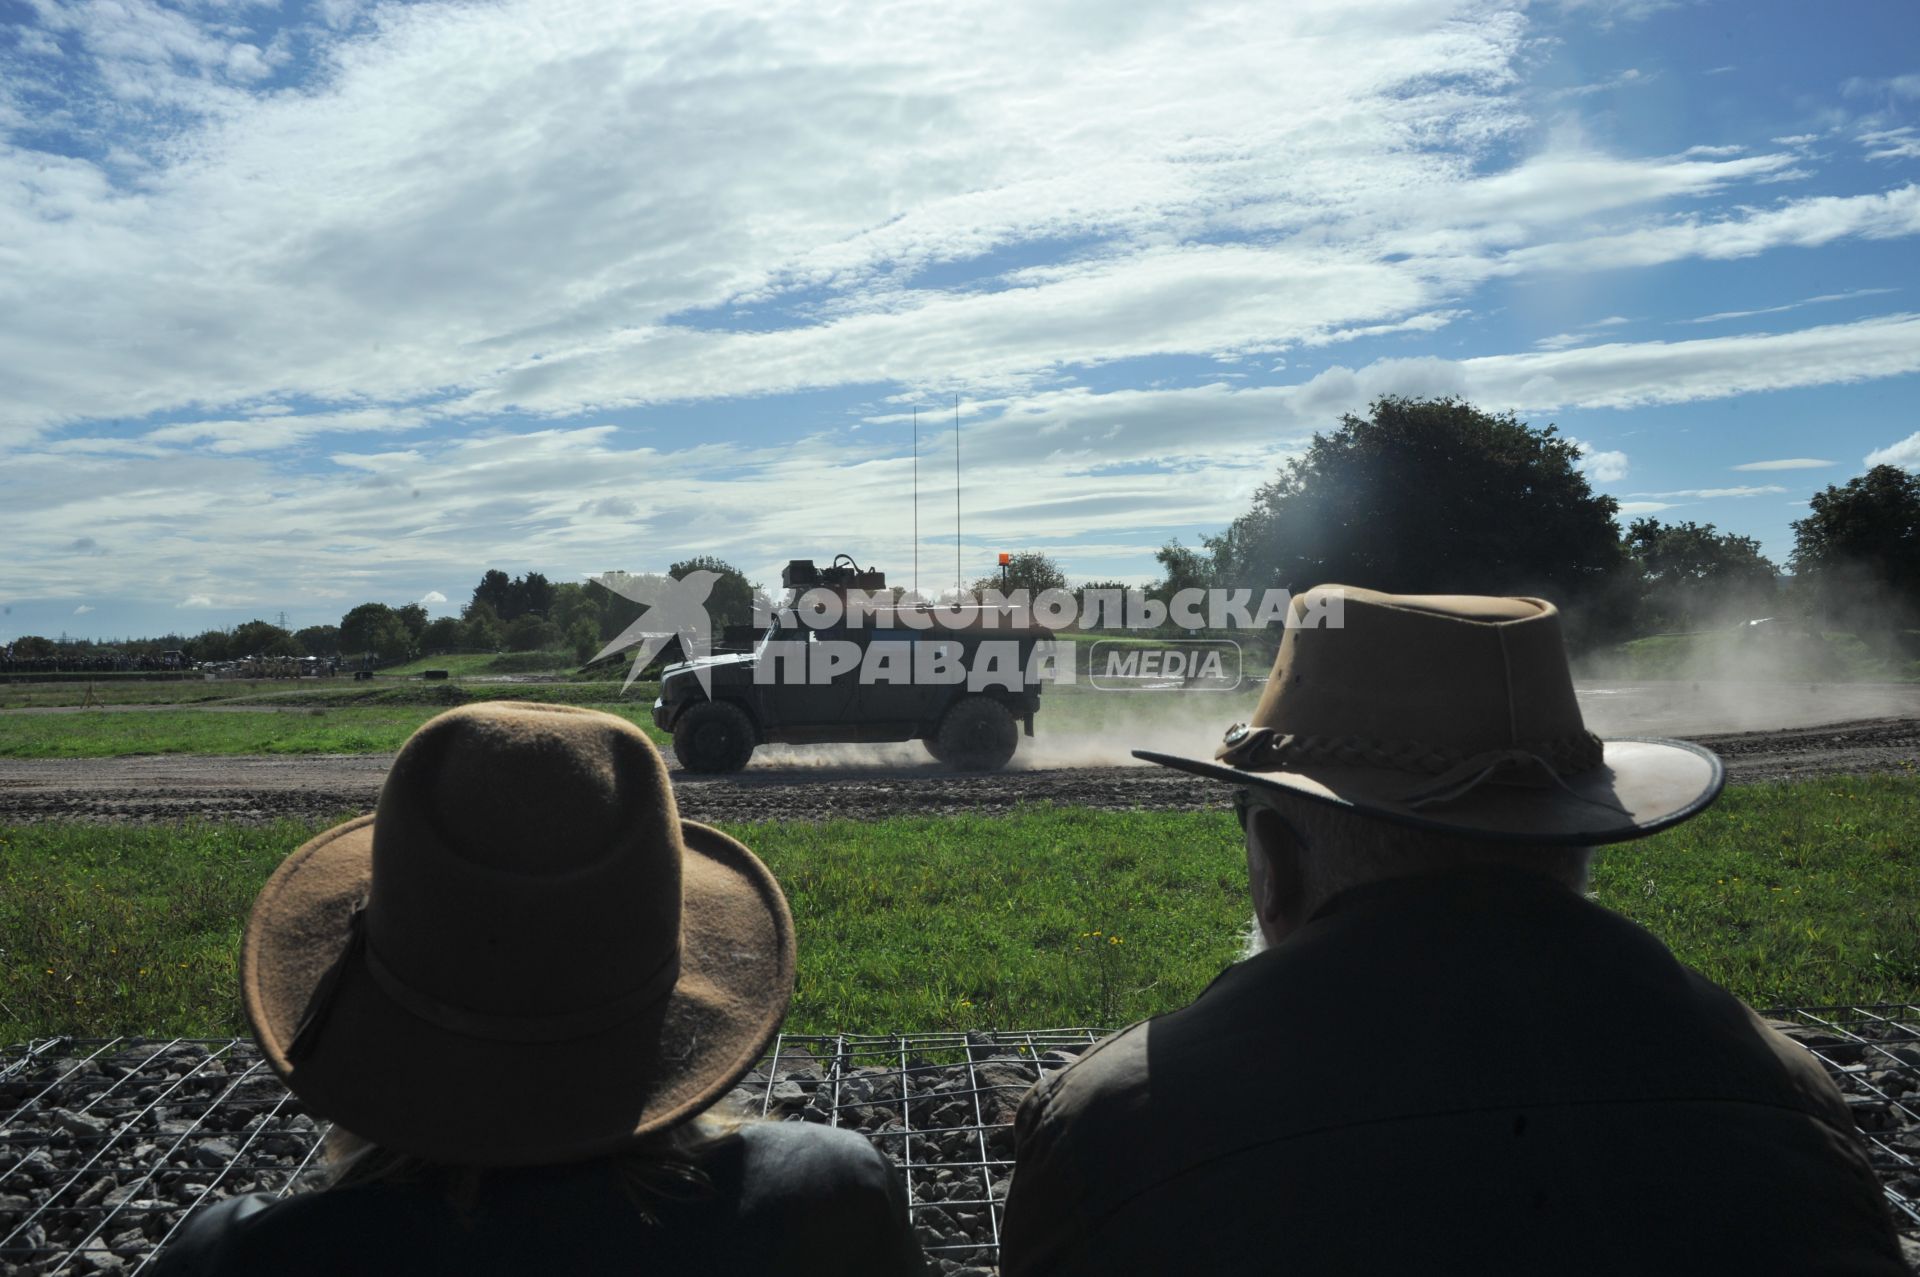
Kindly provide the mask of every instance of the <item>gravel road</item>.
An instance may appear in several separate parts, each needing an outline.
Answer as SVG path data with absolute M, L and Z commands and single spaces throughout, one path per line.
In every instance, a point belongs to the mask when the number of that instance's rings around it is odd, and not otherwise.
M 1148 766 L 1040 766 L 986 775 L 953 773 L 930 763 L 804 764 L 792 753 L 787 761 L 762 760 L 735 776 L 675 775 L 682 812 L 695 819 L 740 821 L 1004 811 L 1019 803 L 1048 802 L 1098 808 L 1196 809 L 1223 804 L 1223 789 L 1180 773 Z M 225 820 L 320 819 L 372 809 L 392 755 L 223 757 L 181 755 L 69 760 L 0 760 L 0 821 L 60 819 L 143 821 L 200 817 Z M 1724 757 L 1733 783 L 1833 774 L 1910 771 L 1920 764 L 1920 716 L 1865 719 L 1814 727 L 1691 736 Z M 878 755 L 898 760 L 899 748 Z

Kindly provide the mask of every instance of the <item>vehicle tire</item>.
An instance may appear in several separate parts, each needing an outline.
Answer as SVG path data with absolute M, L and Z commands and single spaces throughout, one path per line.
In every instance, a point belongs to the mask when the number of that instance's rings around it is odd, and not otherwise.
M 934 761 L 943 764 L 949 761 L 946 751 L 941 744 L 937 734 L 922 738 L 922 743 Z
M 965 771 L 988 771 L 1001 769 L 1013 757 L 1018 739 L 1017 723 L 1003 704 L 984 696 L 974 695 L 962 699 L 948 711 L 939 728 L 937 743 L 940 753 L 936 755 L 957 769 Z
M 733 703 L 708 700 L 700 702 L 685 711 L 673 729 L 673 747 L 676 758 L 685 770 L 700 773 L 721 773 L 737 771 L 747 766 L 755 747 L 755 730 L 747 714 Z

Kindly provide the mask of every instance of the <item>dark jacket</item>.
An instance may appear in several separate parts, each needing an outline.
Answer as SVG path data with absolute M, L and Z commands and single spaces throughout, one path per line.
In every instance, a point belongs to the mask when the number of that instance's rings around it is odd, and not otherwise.
M 1809 1053 L 1769 1030 L 1736 999 L 1684 966 L 1642 928 L 1535 874 L 1488 871 L 1382 882 L 1343 894 L 1277 948 L 1227 970 L 1191 1006 L 1128 1028 L 1033 1087 L 1017 1116 L 1017 1165 L 1002 1232 L 1003 1277 L 1195 1273 L 1384 1274 L 1408 1273 L 1906 1275 L 1888 1211 L 1842 1098 Z
M 273 1274 L 277 1277 L 337 1277 L 341 1274 L 598 1274 L 602 1273 L 838 1275 L 856 1273 L 887 1277 L 923 1273 L 924 1260 L 907 1222 L 902 1176 L 866 1140 L 854 1133 L 798 1122 L 757 1122 L 718 1142 L 701 1163 L 718 1190 L 710 1200 L 653 1207 L 659 1222 L 650 1225 L 604 1163 L 491 1173 L 473 1206 L 463 1213 L 438 1187 L 381 1182 L 273 1199 L 259 1194 L 231 1199 L 192 1217 L 150 1270 L 157 1277 L 223 1277 L 230 1274 Z

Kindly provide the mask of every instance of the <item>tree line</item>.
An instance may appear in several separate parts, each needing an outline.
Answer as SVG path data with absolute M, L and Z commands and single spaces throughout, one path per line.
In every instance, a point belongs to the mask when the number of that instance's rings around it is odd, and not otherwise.
M 1250 509 L 1195 547 L 1171 540 L 1156 553 L 1161 575 L 1145 591 L 1163 602 L 1184 588 L 1294 589 L 1335 582 L 1395 592 L 1529 595 L 1551 599 L 1567 614 L 1569 638 L 1579 648 L 1656 632 L 1711 628 L 1783 613 L 1856 634 L 1891 653 L 1920 621 L 1920 478 L 1887 464 L 1813 495 L 1807 516 L 1795 521 L 1789 574 L 1762 554 L 1758 542 L 1705 524 L 1640 517 L 1621 529 L 1616 499 L 1594 492 L 1580 465 L 1581 447 L 1557 433 L 1453 399 L 1387 397 L 1321 434 L 1256 492 Z M 289 631 L 257 619 L 231 629 L 120 644 L 129 655 L 180 649 L 196 662 L 275 657 L 374 655 L 382 663 L 457 651 L 569 650 L 584 663 L 635 619 L 643 607 L 616 590 L 488 569 L 457 616 L 431 618 L 422 604 L 362 603 L 333 624 Z M 717 633 L 750 623 L 761 588 L 723 560 L 703 556 L 670 565 L 669 577 L 704 569 L 717 575 L 708 606 Z M 1029 552 L 1014 555 L 1004 571 L 972 582 L 973 589 L 1066 589 L 1068 577 L 1051 556 Z M 14 643 L 15 656 L 54 655 L 53 642 L 29 636 Z M 1118 582 L 1095 580 L 1079 591 L 1119 591 Z
M 1385 398 L 1321 434 L 1256 492 L 1249 510 L 1195 546 L 1169 540 L 1155 555 L 1161 573 L 1143 592 L 1164 602 L 1184 588 L 1292 589 L 1332 582 L 1400 593 L 1466 593 L 1545 597 L 1566 612 L 1570 639 L 1581 647 L 1653 633 L 1710 629 L 1779 614 L 1858 634 L 1877 647 L 1897 646 L 1897 635 L 1920 622 L 1920 479 L 1886 464 L 1813 496 L 1807 516 L 1795 522 L 1789 574 L 1765 556 L 1755 538 L 1719 531 L 1714 524 L 1640 517 L 1621 527 L 1616 499 L 1594 492 L 1580 465 L 1581 447 L 1557 433 L 1453 399 Z M 1065 588 L 1066 576 L 1048 555 L 1014 555 L 1004 574 L 981 578 L 973 587 Z M 1102 581 L 1077 586 L 1081 592 L 1121 590 L 1120 582 Z
M 1164 575 L 1153 589 L 1166 594 L 1188 584 L 1302 588 L 1330 581 L 1401 593 L 1473 593 L 1545 597 L 1563 608 L 1576 646 L 1615 641 L 1654 632 L 1705 629 L 1785 613 L 1886 646 L 1920 619 L 1920 479 L 1888 464 L 1814 495 L 1807 516 L 1795 521 L 1789 575 L 1762 554 L 1758 541 L 1696 522 L 1637 518 L 1621 529 L 1616 499 L 1594 492 L 1580 466 L 1581 448 L 1550 425 L 1542 428 L 1453 399 L 1388 398 L 1373 403 L 1367 418 L 1348 414 L 1258 490 L 1248 511 L 1195 548 L 1171 541 L 1156 554 Z
M 213 628 L 192 636 L 176 634 L 109 644 L 25 635 L 11 645 L 14 658 L 79 657 L 106 652 L 141 658 L 176 649 L 194 663 L 219 663 L 256 658 L 374 658 L 380 665 L 454 652 L 567 651 L 583 664 L 636 619 L 644 608 L 623 595 L 598 585 L 551 581 L 538 571 L 512 577 L 499 569 L 487 569 L 458 615 L 431 618 L 424 604 L 361 603 L 345 613 L 337 625 L 317 625 L 294 630 L 256 619 L 228 629 Z M 694 570 L 713 571 L 718 577 L 708 602 L 716 626 L 750 624 L 757 587 L 732 565 L 709 555 L 672 563 L 665 574 L 677 579 Z

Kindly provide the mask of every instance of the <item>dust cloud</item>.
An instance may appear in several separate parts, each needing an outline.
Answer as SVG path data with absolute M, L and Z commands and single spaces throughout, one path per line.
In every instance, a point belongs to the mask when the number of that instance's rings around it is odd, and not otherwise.
M 1722 679 L 1578 679 L 1575 691 L 1588 728 L 1603 737 L 1654 736 L 1677 737 L 1809 727 L 1874 718 L 1920 718 L 1920 684 L 1774 682 Z M 1034 738 L 1021 736 L 1010 771 L 1142 765 L 1130 752 L 1137 749 L 1209 759 L 1228 725 L 1251 718 L 1258 696 L 1258 686 L 1236 692 L 1105 692 L 1085 687 L 1050 689 L 1042 695 Z M 944 772 L 919 741 L 876 744 L 765 745 L 755 752 L 753 767 Z

